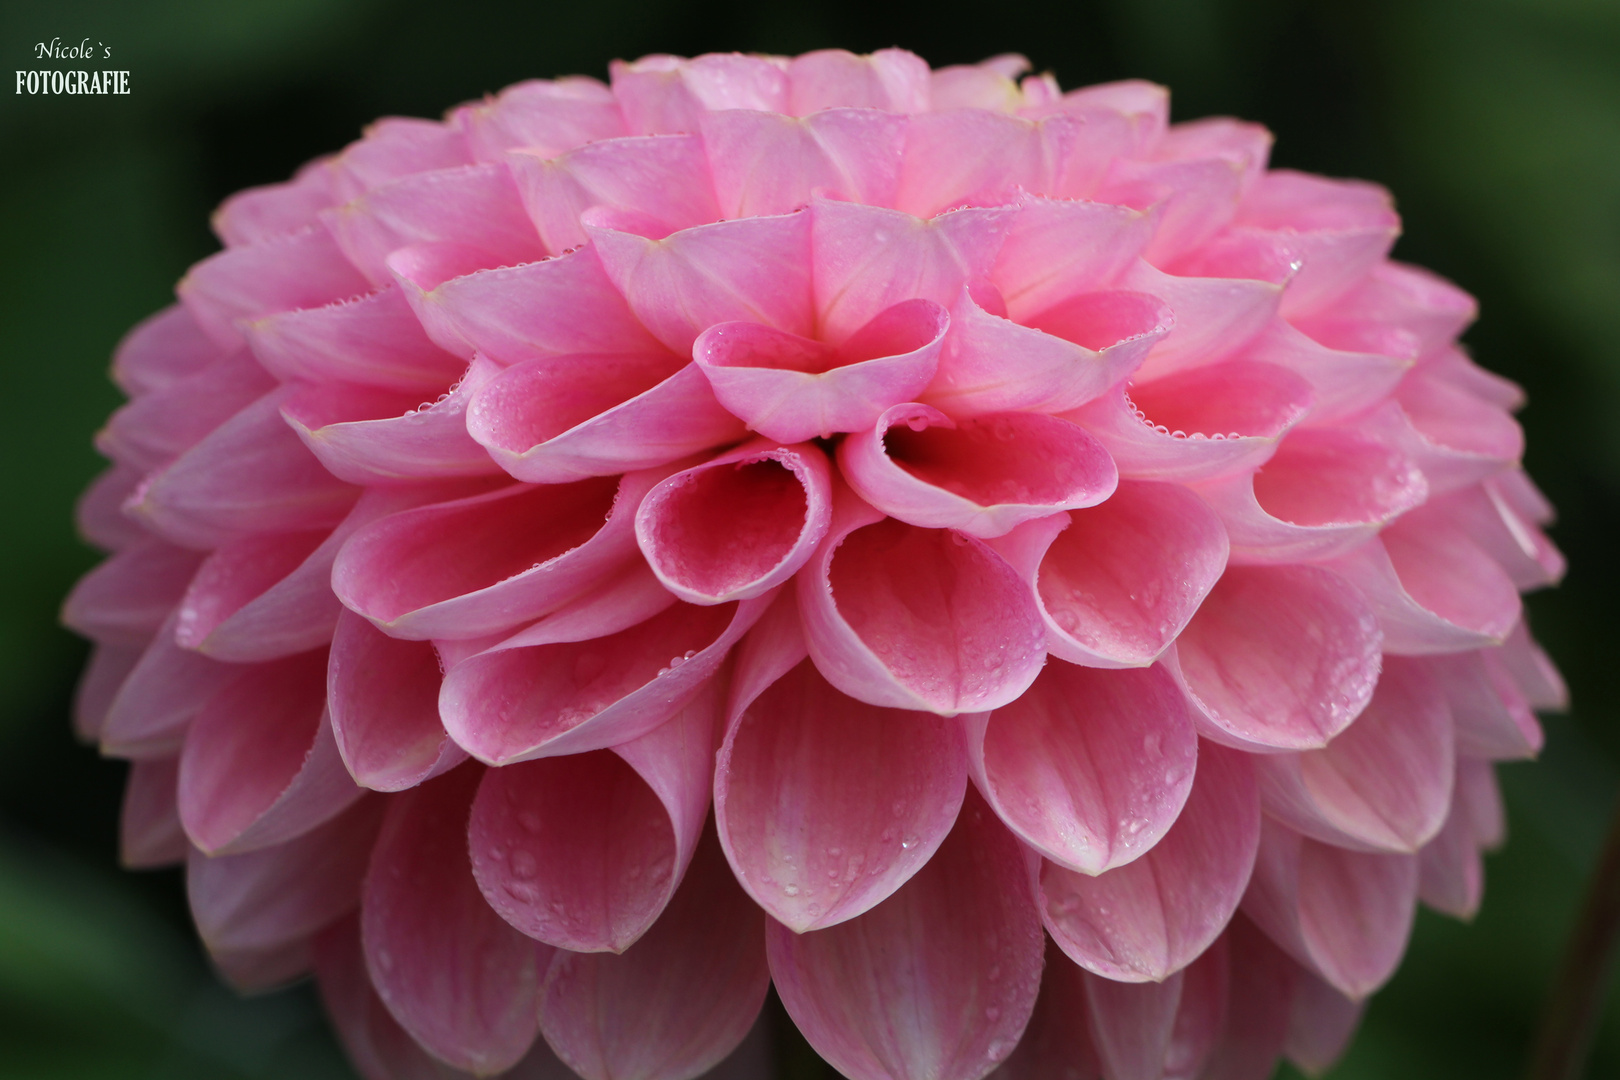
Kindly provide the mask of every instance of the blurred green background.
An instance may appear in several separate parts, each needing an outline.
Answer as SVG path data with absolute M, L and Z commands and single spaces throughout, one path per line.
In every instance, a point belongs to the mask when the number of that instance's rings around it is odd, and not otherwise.
M 127 874 L 115 867 L 115 821 L 124 768 L 71 741 L 67 707 L 85 646 L 55 624 L 59 598 L 96 557 L 72 533 L 72 500 L 99 467 L 89 437 L 120 399 L 104 375 L 111 348 L 129 324 L 166 303 L 184 267 L 213 250 L 207 212 L 233 189 L 283 178 L 303 160 L 341 146 L 379 114 L 429 115 L 524 77 L 605 72 L 606 60 L 652 52 L 910 47 L 938 66 L 1018 50 L 1069 86 L 1135 75 L 1170 85 L 1178 119 L 1227 112 L 1267 123 L 1278 136 L 1274 163 L 1384 182 L 1395 191 L 1407 226 L 1397 254 L 1446 274 L 1481 298 L 1484 316 L 1466 338 L 1481 362 L 1528 387 L 1529 467 L 1563 513 L 1554 533 L 1573 566 L 1564 587 L 1531 600 L 1535 627 L 1573 686 L 1574 713 L 1551 721 L 1544 760 L 1502 769 L 1513 827 L 1509 847 L 1489 861 L 1486 908 L 1471 927 L 1423 913 L 1402 971 L 1378 997 L 1335 1080 L 1516 1076 L 1620 779 L 1616 684 L 1620 562 L 1613 556 L 1620 495 L 1620 6 L 1606 0 L 1025 0 L 1012 4 L 830 0 L 593 0 L 589 3 L 396 0 L 79 0 L 0 4 L 0 46 L 8 69 L 82 66 L 34 59 L 36 41 L 90 39 L 114 51 L 94 65 L 131 71 L 129 97 L 0 97 L 0 389 L 8 401 L 0 429 L 0 911 L 0 1078 L 347 1077 L 307 988 L 244 1001 L 216 985 L 188 928 L 178 872 Z M 1611 1003 L 1589 1076 L 1620 1076 L 1620 1004 Z

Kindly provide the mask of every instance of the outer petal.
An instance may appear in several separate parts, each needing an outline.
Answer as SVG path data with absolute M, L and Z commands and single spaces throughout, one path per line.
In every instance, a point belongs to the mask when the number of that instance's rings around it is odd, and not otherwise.
M 149 535 L 141 527 L 124 515 L 122 507 L 143 477 L 141 471 L 115 464 L 98 475 L 80 496 L 75 506 L 74 518 L 80 536 L 91 545 L 107 552 L 118 551 Z
M 1055 658 L 1095 667 L 1142 666 L 1151 663 L 1175 640 L 1226 568 L 1228 541 L 1218 519 L 1196 495 L 1177 485 L 1126 480 L 1106 502 L 1092 508 L 1027 523 L 996 542 L 997 549 L 1031 584 L 1046 627 L 1047 649 Z
M 503 918 L 527 935 L 573 952 L 623 952 L 648 931 L 675 893 L 693 855 L 708 812 L 715 740 L 721 703 L 712 684 L 675 718 L 613 752 L 602 750 L 529 762 L 487 771 L 472 809 L 469 838 L 473 872 L 486 899 Z
M 455 118 L 476 161 L 500 161 L 508 149 L 523 147 L 558 154 L 593 140 L 615 138 L 625 134 L 623 117 L 610 89 L 594 78 L 568 77 L 554 80 L 529 80 L 509 86 L 496 96 L 455 111 Z
M 99 733 L 102 750 L 109 755 L 139 759 L 167 757 L 178 752 L 186 730 L 197 713 L 218 690 L 240 674 L 240 669 L 211 659 L 180 647 L 175 640 L 175 617 L 169 617 L 114 694 Z
M 173 304 L 141 321 L 124 336 L 115 350 L 111 373 L 114 382 L 132 397 L 151 392 L 200 371 L 225 355 L 234 347 L 233 343 L 220 344 L 203 331 L 185 305 Z
M 355 783 L 379 791 L 403 791 L 464 761 L 465 753 L 451 743 L 438 717 L 439 663 L 429 643 L 391 639 L 355 613 L 344 611 L 338 621 L 327 670 L 327 699 L 336 746 Z
M 1431 908 L 1460 919 L 1471 919 L 1477 912 L 1483 895 L 1484 877 L 1482 846 L 1474 831 L 1474 824 L 1465 791 L 1455 791 L 1444 825 L 1419 853 L 1419 874 L 1418 893 L 1421 900 Z M 1476 763 L 1458 761 L 1459 771 Z
M 202 560 L 194 553 L 150 537 L 108 558 L 78 582 L 62 606 L 62 621 L 69 627 L 95 641 L 132 647 L 144 647 L 168 617 Z
M 986 415 L 958 423 L 929 406 L 914 403 L 894 406 L 879 416 L 875 429 L 846 438 L 838 449 L 841 474 L 867 502 L 904 522 L 926 528 L 954 528 L 978 537 L 1000 536 L 1025 521 L 1105 501 L 1114 491 L 1118 473 L 1102 445 L 1077 425 L 1054 417 L 1018 412 Z
M 993 709 L 1015 699 L 1034 680 L 1044 660 L 1044 632 L 1033 600 L 1011 567 L 982 542 L 954 531 L 922 530 L 890 520 L 841 489 L 835 500 L 833 523 L 820 551 L 797 580 L 810 652 L 820 670 L 838 689 L 870 704 L 931 711 L 944 715 Z
M 98 742 L 110 706 L 119 689 L 139 660 L 144 650 L 137 645 L 98 644 L 92 647 L 90 658 L 74 691 L 72 716 L 74 734 L 82 743 Z
M 801 661 L 756 697 L 735 703 L 716 767 L 715 808 L 720 837 L 739 882 L 762 907 L 796 933 L 832 926 L 858 916 L 885 900 L 923 867 L 951 829 L 966 788 L 967 767 L 959 736 L 946 722 L 928 714 L 878 708 L 848 699 L 827 684 L 809 661 Z M 758 668 L 792 662 L 792 654 L 751 639 L 737 667 L 737 684 L 752 686 Z
M 834 108 L 797 118 L 766 112 L 738 110 L 705 113 L 700 120 L 714 183 L 725 218 L 785 214 L 808 205 L 815 194 L 871 205 L 893 205 L 906 127 L 906 118 L 873 109 Z
M 1230 964 L 1226 1026 L 1199 1080 L 1265 1080 L 1273 1075 L 1289 1032 L 1295 990 L 1301 969 L 1240 913 L 1225 938 Z
M 209 555 L 193 577 L 176 612 L 175 639 L 183 648 L 199 649 L 220 625 L 301 565 L 327 537 L 324 531 L 255 534 L 226 544 Z
M 1183 811 L 1161 841 L 1134 862 L 1092 877 L 1045 862 L 1041 869 L 1039 898 L 1048 932 L 1072 961 L 1105 978 L 1125 982 L 1163 980 L 1204 954 L 1229 923 L 1248 885 L 1261 833 L 1258 793 L 1247 755 L 1207 742 L 1201 744 L 1197 775 Z
M 774 984 L 790 1016 L 819 1054 L 852 1080 L 977 1080 L 1010 1055 L 1034 1010 L 1044 945 L 1021 851 L 981 800 L 971 794 L 953 832 L 924 868 L 884 904 L 840 926 L 799 935 L 775 922 L 767 930 L 767 947 Z
M 656 477 L 637 477 L 616 483 L 606 476 L 566 485 L 516 485 L 485 494 L 399 512 L 362 528 L 345 544 L 333 567 L 333 589 L 344 603 L 394 636 L 410 638 L 472 638 L 494 633 L 545 614 L 619 571 L 634 554 L 633 511 Z
M 424 1048 L 454 1067 L 482 1074 L 504 1071 L 523 1057 L 535 1038 L 540 974 L 552 951 L 511 929 L 488 905 L 474 883 L 467 855 L 466 825 L 470 806 L 483 770 L 471 764 L 392 799 L 371 859 L 362 894 L 361 930 L 371 982 L 391 1014 Z
M 824 535 L 831 518 L 831 475 L 825 455 L 811 443 L 777 447 L 759 439 L 703 464 L 671 476 L 649 491 L 636 513 L 636 536 L 644 557 L 661 582 L 681 599 L 698 604 L 716 604 L 760 595 L 787 581 L 812 554 Z
M 615 746 L 646 733 L 670 717 L 701 690 L 730 650 L 770 603 L 770 595 L 726 605 L 703 607 L 676 602 L 644 568 L 454 667 L 445 680 L 440 697 L 440 714 L 455 741 L 481 760 L 499 764 Z
M 238 347 L 244 338 L 236 322 L 298 308 L 315 308 L 372 291 L 366 277 L 346 259 L 325 229 L 313 225 L 294 233 L 248 246 L 227 249 L 195 264 L 176 288 L 181 301 L 202 331 L 222 346 Z
M 116 462 L 146 473 L 166 464 L 276 385 L 276 381 L 244 350 L 238 350 L 200 371 L 136 398 L 116 411 L 94 440 L 99 453 Z
M 747 1035 L 763 1003 L 770 979 L 763 943 L 763 917 L 734 882 L 711 834 L 705 836 L 681 885 L 661 919 L 623 955 L 558 952 L 547 975 L 540 1003 L 540 1022 L 547 1042 L 573 1070 L 588 1080 L 680 1080 L 701 1075 L 732 1052 Z
M 188 731 L 181 757 L 178 803 L 181 819 L 192 842 L 207 854 L 229 854 L 253 850 L 294 838 L 332 818 L 363 795 L 342 766 L 324 707 L 326 654 L 320 651 L 248 668 L 205 703 Z
M 794 57 L 788 64 L 790 103 L 788 111 L 795 115 L 804 116 L 829 108 L 844 107 L 871 108 L 906 114 L 924 112 L 930 107 L 930 72 L 926 62 L 906 50 L 891 48 L 860 56 L 838 49 L 819 50 Z
M 1157 297 L 1169 306 L 1175 318 L 1175 329 L 1155 347 L 1144 366 L 1144 376 L 1152 378 L 1231 357 L 1261 332 L 1276 315 L 1282 290 L 1275 284 L 1247 279 L 1180 277 L 1162 273 L 1140 260 L 1120 278 L 1119 286 Z
M 1436 655 L 1423 662 L 1430 677 L 1435 681 L 1446 702 L 1455 727 L 1457 751 L 1464 756 L 1494 760 L 1522 760 L 1537 756 L 1545 738 L 1528 702 L 1501 661 L 1498 649 Z
M 1323 748 L 1298 754 L 1263 755 L 1256 758 L 1267 812 L 1275 819 L 1324 842 L 1362 850 L 1414 852 L 1428 842 L 1441 827 L 1452 800 L 1453 727 L 1444 696 L 1421 662 L 1392 657 L 1386 660 L 1373 697 L 1355 722 Z
M 1171 677 L 1160 669 L 1105 672 L 1061 663 L 1050 665 L 1018 701 L 967 720 L 969 759 L 977 785 L 1003 822 L 1027 844 L 1061 866 L 1093 876 L 1135 860 L 1159 842 L 1181 811 L 1192 785 L 1198 743 L 1190 710 Z
M 1263 823 L 1261 847 L 1250 889 L 1244 901 L 1244 911 L 1285 951 L 1347 996 L 1360 1000 L 1392 976 L 1410 935 L 1417 896 L 1418 859 L 1407 854 L 1366 854 L 1318 843 L 1268 819 Z
M 1161 982 L 1126 984 L 1089 974 L 1085 976 L 1087 1011 L 1093 1042 L 1108 1080 L 1161 1080 L 1181 1002 L 1183 975 L 1178 971 Z
M 398 286 L 391 285 L 362 298 L 319 308 L 295 310 L 268 315 L 245 323 L 242 328 L 254 355 L 266 369 L 282 380 L 336 381 L 437 395 L 456 380 L 466 365 L 429 339 Z
M 125 868 L 142 869 L 175 865 L 185 861 L 190 845 L 179 818 L 176 803 L 179 763 L 176 757 L 131 762 L 127 778 L 120 816 L 119 861 Z
M 1354 1034 L 1362 1016 L 1364 1002 L 1353 1000 L 1307 970 L 1301 970 L 1296 979 L 1288 1033 L 1284 1048 L 1286 1055 L 1297 1067 L 1311 1075 L 1320 1075 L 1332 1067 L 1342 1055 Z
M 1084 973 L 1072 963 L 1048 940 L 1039 994 L 1032 1017 L 1012 1054 L 990 1076 L 990 1080 L 1104 1080 L 1086 1018 L 1087 1010 Z
M 1382 637 L 1371 609 L 1353 587 L 1332 572 L 1308 566 L 1229 569 L 1178 638 L 1170 667 L 1200 710 L 1200 730 L 1205 736 L 1240 748 L 1305 749 L 1323 746 L 1353 721 L 1369 701 L 1378 677 Z

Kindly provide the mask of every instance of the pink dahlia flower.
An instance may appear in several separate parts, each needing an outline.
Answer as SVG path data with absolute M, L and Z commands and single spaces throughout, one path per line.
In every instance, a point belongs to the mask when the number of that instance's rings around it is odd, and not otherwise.
M 1168 125 L 1165 91 L 1136 81 L 1065 92 L 1013 56 L 939 71 L 896 49 L 857 55 L 649 57 L 593 79 L 526 82 L 434 121 L 385 118 L 343 152 L 225 201 L 214 221 L 226 248 L 190 269 L 174 306 L 137 327 L 118 350 L 113 375 L 132 397 L 97 439 L 114 464 L 82 501 L 84 533 L 113 554 L 68 599 L 66 621 L 97 643 L 79 698 L 80 733 L 132 762 L 122 837 L 130 866 L 183 862 L 198 931 L 227 979 L 250 989 L 313 973 L 355 1065 L 372 1080 L 464 1073 L 681 1080 L 709 1071 L 744 1041 L 771 986 L 811 1047 L 856 1080 L 1263 1078 L 1281 1052 L 1310 1069 L 1331 1061 L 1402 954 L 1417 901 L 1466 917 L 1481 899 L 1481 852 L 1503 836 L 1492 761 L 1533 756 L 1542 739 L 1531 711 L 1563 701 L 1558 675 L 1524 628 L 1518 593 L 1560 577 L 1546 502 L 1520 469 L 1519 388 L 1474 366 L 1455 342 L 1475 305 L 1453 285 L 1387 258 L 1399 222 L 1382 188 L 1267 168 L 1268 132 L 1227 118 Z

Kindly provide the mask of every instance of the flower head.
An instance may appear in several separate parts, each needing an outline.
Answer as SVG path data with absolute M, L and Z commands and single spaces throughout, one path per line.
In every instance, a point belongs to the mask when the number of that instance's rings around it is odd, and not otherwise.
M 1136 81 L 1065 92 L 1012 56 L 941 71 L 891 49 L 857 55 L 649 57 L 593 79 L 526 82 L 434 121 L 389 118 L 288 182 L 233 195 L 214 218 L 225 249 L 190 269 L 175 305 L 131 331 L 113 369 L 130 398 L 97 439 L 113 464 L 81 503 L 85 535 L 113 553 L 68 599 L 66 621 L 98 643 L 78 701 L 80 733 L 133 762 L 124 817 L 124 859 L 135 867 L 184 860 L 198 930 L 227 978 L 251 988 L 313 972 L 352 1058 L 368 1078 L 568 1067 L 589 1080 L 685 1080 L 725 1059 L 749 1032 L 770 984 L 815 1050 L 857 1080 L 1265 1075 L 1280 1052 L 1311 1068 L 1333 1059 L 1403 951 L 1417 900 L 1465 916 L 1480 902 L 1480 852 L 1503 835 L 1492 761 L 1533 755 L 1563 686 L 1523 625 L 1518 592 L 1556 581 L 1562 561 L 1541 531 L 1552 511 L 1519 467 L 1518 388 L 1474 365 L 1455 343 L 1475 305 L 1451 284 L 1387 258 L 1399 221 L 1380 187 L 1267 168 L 1269 133 L 1230 119 L 1168 125 L 1165 91 Z

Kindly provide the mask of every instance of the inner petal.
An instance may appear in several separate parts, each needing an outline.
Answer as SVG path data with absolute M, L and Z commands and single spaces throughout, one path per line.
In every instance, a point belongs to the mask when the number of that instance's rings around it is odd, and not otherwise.
M 1261 507 L 1271 516 L 1303 527 L 1385 520 L 1420 503 L 1427 491 L 1422 474 L 1405 456 L 1379 444 L 1342 431 L 1316 430 L 1292 432 L 1254 477 L 1254 494 Z
M 1067 503 L 1079 490 L 1104 486 L 1106 452 L 1089 439 L 1084 440 L 1092 453 L 1075 455 L 1076 441 L 1063 429 L 1075 426 L 1049 417 L 1012 413 L 964 420 L 955 426 L 911 426 L 917 421 L 888 428 L 882 439 L 889 458 L 915 478 L 984 506 L 1008 504 L 1047 505 Z
M 765 576 L 786 558 L 800 537 L 810 507 L 801 479 L 779 461 L 767 459 L 692 471 L 683 483 L 664 494 L 653 520 L 651 557 L 664 574 L 699 592 L 719 597 Z

